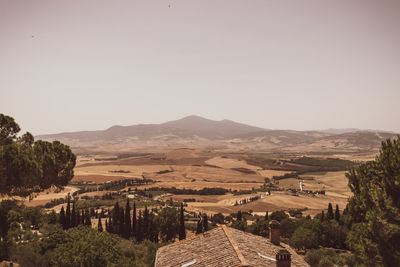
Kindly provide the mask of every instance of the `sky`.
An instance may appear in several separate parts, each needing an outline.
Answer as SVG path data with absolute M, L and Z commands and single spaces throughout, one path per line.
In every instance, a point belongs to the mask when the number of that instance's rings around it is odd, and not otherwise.
M 228 119 L 256 126 L 272 129 L 309 130 L 331 128 L 379 129 L 400 132 L 400 0 L 264 0 L 260 1 L 178 0 L 163 1 L 77 0 L 62 1 L 54 0 L 0 0 L 0 113 L 14 117 L 23 130 L 38 134 L 105 129 L 114 125 L 130 125 L 142 123 L 161 123 L 194 114 L 215 120 Z

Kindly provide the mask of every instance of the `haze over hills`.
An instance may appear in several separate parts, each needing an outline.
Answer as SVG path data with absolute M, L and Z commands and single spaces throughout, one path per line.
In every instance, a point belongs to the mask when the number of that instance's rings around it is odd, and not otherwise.
M 309 147 L 311 149 L 356 150 L 364 150 L 377 149 L 383 140 L 396 136 L 397 134 L 379 131 L 363 131 L 356 129 L 332 129 L 316 131 L 272 130 L 248 125 L 228 120 L 215 121 L 192 115 L 181 119 L 159 124 L 143 124 L 128 126 L 113 126 L 105 130 L 73 132 L 36 136 L 37 139 L 52 141 L 59 140 L 73 147 L 123 145 L 128 148 L 130 144 L 134 146 L 156 146 L 159 142 L 173 146 L 197 146 L 217 147 L 221 149 L 236 147 L 252 150 L 275 149 L 292 149 Z

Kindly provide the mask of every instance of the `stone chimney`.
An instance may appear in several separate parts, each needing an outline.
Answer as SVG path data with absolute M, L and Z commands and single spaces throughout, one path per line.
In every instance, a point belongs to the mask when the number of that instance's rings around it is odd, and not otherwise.
M 272 220 L 269 225 L 270 225 L 269 237 L 271 242 L 272 243 L 276 245 L 280 245 L 280 224 L 278 221 L 274 220 Z
M 280 250 L 276 252 L 276 266 L 279 267 L 290 267 L 291 265 L 291 254 L 285 249 L 280 249 Z

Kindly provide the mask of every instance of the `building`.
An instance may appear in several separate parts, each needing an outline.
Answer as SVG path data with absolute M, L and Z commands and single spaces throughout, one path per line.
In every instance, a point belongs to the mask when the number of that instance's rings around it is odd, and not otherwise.
M 270 239 L 241 231 L 224 225 L 189 239 L 184 240 L 159 248 L 156 255 L 155 267 L 168 267 L 177 266 L 181 267 L 216 266 L 246 266 L 250 267 L 263 266 L 272 266 L 285 267 L 294 266 L 298 267 L 303 266 L 310 266 L 289 246 L 280 242 L 280 223 L 273 220 L 270 224 Z

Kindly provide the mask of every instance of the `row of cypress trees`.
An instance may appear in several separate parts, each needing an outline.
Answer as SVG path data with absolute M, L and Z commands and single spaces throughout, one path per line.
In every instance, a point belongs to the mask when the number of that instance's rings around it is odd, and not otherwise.
M 71 208 L 71 203 L 69 195 L 68 197 L 67 207 L 65 211 L 64 207 L 63 205 L 60 212 L 59 221 L 62 226 L 64 230 L 75 227 L 79 225 L 84 225 L 91 226 L 91 220 L 90 213 L 88 209 L 82 209 L 81 211 L 77 210 L 76 205 L 76 201 L 72 201 L 72 211 Z
M 128 198 L 125 209 L 122 207 L 120 207 L 118 202 L 116 202 L 112 211 L 108 213 L 108 217 L 105 221 L 105 230 L 111 233 L 117 234 L 124 238 L 129 239 L 133 237 L 139 242 L 144 241 L 142 240 L 147 239 L 154 242 L 158 242 L 158 238 L 159 234 L 158 227 L 156 227 L 155 214 L 151 211 L 150 213 L 146 205 L 143 214 L 140 209 L 137 216 L 136 204 L 134 201 L 132 215 L 131 217 L 131 211 L 130 204 Z M 99 216 L 98 229 L 102 229 L 101 221 Z
M 325 215 L 323 210 L 321 214 L 320 220 L 323 221 L 326 219 L 328 220 L 332 220 L 335 219 L 338 223 L 340 220 L 340 213 L 338 204 L 336 204 L 335 214 L 334 212 L 333 214 L 333 207 L 331 203 L 329 203 L 328 206 L 327 214 L 325 219 Z

